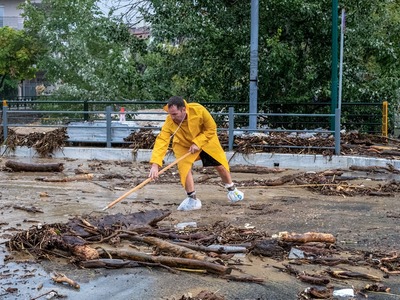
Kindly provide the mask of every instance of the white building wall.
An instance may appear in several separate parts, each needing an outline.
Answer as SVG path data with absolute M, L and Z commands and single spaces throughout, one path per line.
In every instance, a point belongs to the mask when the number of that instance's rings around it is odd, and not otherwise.
M 0 0 L 0 4 L 3 8 L 4 13 L 3 18 L 3 26 L 8 26 L 17 29 L 22 29 L 23 27 L 23 19 L 20 15 L 21 12 L 17 7 L 19 4 L 24 2 L 25 1 L 17 0 Z
M 24 3 L 24 0 L 0 0 L 0 4 L 4 9 L 3 22 L 3 26 L 8 26 L 17 29 L 22 29 L 23 27 L 23 17 L 22 19 L 21 14 L 22 10 L 18 9 L 19 4 Z M 32 3 L 39 3 L 42 1 L 32 1 Z

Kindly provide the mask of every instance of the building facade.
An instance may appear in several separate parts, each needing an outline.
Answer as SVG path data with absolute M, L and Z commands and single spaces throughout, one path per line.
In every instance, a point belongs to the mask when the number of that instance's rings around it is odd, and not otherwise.
M 7 26 L 8 26 L 15 29 L 22 29 L 23 27 L 23 19 L 20 14 L 22 12 L 18 9 L 18 5 L 25 1 L 17 0 L 0 0 L 0 27 Z

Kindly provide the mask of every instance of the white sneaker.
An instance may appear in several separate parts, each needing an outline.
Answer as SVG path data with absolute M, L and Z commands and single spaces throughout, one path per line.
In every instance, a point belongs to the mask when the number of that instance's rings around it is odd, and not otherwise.
M 202 205 L 200 199 L 194 199 L 190 197 L 188 197 L 178 206 L 177 210 L 182 211 L 188 211 L 201 209 Z
M 234 190 L 230 191 L 227 193 L 227 197 L 229 200 L 229 201 L 233 203 L 239 201 L 244 200 L 244 193 L 240 191 L 236 188 Z

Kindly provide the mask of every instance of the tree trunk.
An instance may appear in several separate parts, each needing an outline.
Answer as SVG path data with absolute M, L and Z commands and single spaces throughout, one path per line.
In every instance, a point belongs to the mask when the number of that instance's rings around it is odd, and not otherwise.
M 23 171 L 30 172 L 62 172 L 64 168 L 64 167 L 63 163 L 25 163 L 13 161 L 7 161 L 5 165 L 8 168 L 15 172 L 19 172 Z

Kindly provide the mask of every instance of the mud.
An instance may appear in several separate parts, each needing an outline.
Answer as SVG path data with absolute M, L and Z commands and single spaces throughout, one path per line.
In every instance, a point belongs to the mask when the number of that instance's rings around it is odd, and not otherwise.
M 387 253 L 400 250 L 400 218 L 399 195 L 392 197 L 356 196 L 350 197 L 321 195 L 303 188 L 292 186 L 251 187 L 241 186 L 241 190 L 245 192 L 245 201 L 233 205 L 228 203 L 225 192 L 217 176 L 196 185 L 197 194 L 203 205 L 201 211 L 181 212 L 175 210 L 185 196 L 175 169 L 158 182 L 152 182 L 108 210 L 102 211 L 105 206 L 147 178 L 148 164 L 113 161 L 56 160 L 32 158 L 16 160 L 23 162 L 64 162 L 64 171 L 60 173 L 7 172 L 4 168 L 7 158 L 0 158 L 0 173 L 0 299 L 47 299 L 52 291 L 58 295 L 73 299 L 179 299 L 183 296 L 194 296 L 203 290 L 208 290 L 228 299 L 297 299 L 299 293 L 310 285 L 278 269 L 286 262 L 249 255 L 238 254 L 236 258 L 242 262 L 240 268 L 249 274 L 266 279 L 264 284 L 227 281 L 213 276 L 181 271 L 177 275 L 161 269 L 138 268 L 114 270 L 102 269 L 78 269 L 62 259 L 37 262 L 31 257 L 17 253 L 8 253 L 5 243 L 13 234 L 37 225 L 64 222 L 77 215 L 127 213 L 158 208 L 171 209 L 173 214 L 157 224 L 161 228 L 172 228 L 181 222 L 195 222 L 199 226 L 225 221 L 237 227 L 253 226 L 271 236 L 283 231 L 303 233 L 310 231 L 332 233 L 337 239 L 337 246 L 346 251 L 379 251 Z M 359 266 L 356 270 L 381 277 L 383 283 L 391 288 L 390 294 L 370 293 L 367 299 L 400 299 L 400 279 L 396 276 L 385 276 L 380 270 Z M 302 170 L 285 170 L 278 173 L 259 174 L 243 173 L 233 173 L 233 179 L 238 183 L 254 179 L 276 179 L 285 175 L 297 173 Z M 94 176 L 91 181 L 51 182 L 38 181 L 44 177 L 61 178 L 75 175 L 79 171 L 91 172 Z M 79 290 L 55 283 L 50 278 L 54 272 L 62 273 L 78 282 L 81 286 Z M 369 282 L 353 279 L 349 280 L 332 280 L 331 284 L 337 289 L 354 287 L 359 290 Z M 376 186 L 386 179 L 381 177 L 377 180 L 363 173 L 361 177 L 352 181 L 367 186 Z M 310 265 L 303 266 L 304 270 L 318 272 L 327 268 L 326 266 Z M 38 207 L 43 213 L 28 212 L 15 207 Z M 195 178 L 200 181 L 204 174 L 195 171 Z M 337 269 L 349 268 L 349 266 L 338 266 Z M 366 299 L 359 295 L 354 299 Z

